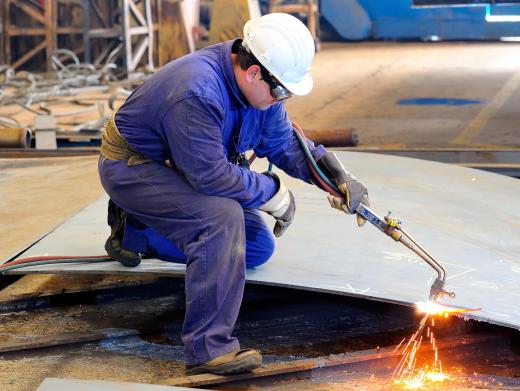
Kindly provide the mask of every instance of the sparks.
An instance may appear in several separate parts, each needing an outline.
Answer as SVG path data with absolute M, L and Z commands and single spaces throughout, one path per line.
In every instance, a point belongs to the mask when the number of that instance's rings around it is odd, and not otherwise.
M 415 389 L 422 388 L 426 386 L 427 382 L 432 383 L 440 383 L 450 379 L 450 377 L 446 374 L 441 371 L 430 370 L 426 367 L 425 369 L 421 369 L 417 370 L 415 374 L 409 378 L 399 379 L 395 380 L 394 383 L 404 386 L 404 388 L 409 389 Z
M 429 371 L 431 372 L 427 372 L 425 377 L 429 380 L 433 382 L 442 382 L 450 378 L 445 374 L 440 371 L 441 372 Z
M 405 337 L 394 350 L 400 352 L 401 358 L 394 371 L 392 376 L 395 383 L 410 389 L 422 388 L 427 382 L 432 383 L 442 382 L 450 379 L 449 375 L 444 373 L 434 333 L 435 323 L 434 314 L 445 318 L 454 313 L 461 313 L 480 310 L 480 308 L 469 308 L 445 305 L 432 301 L 428 302 L 419 302 L 415 304 L 420 313 L 425 313 L 415 333 L 406 341 Z M 420 349 L 424 339 L 424 344 L 429 344 L 432 354 L 431 361 L 431 365 L 426 365 L 421 368 L 417 368 L 417 353 Z M 427 320 L 430 319 L 429 326 Z
M 427 312 L 421 321 L 417 330 L 407 341 L 403 340 L 396 349 L 400 351 L 402 357 L 399 362 L 393 373 L 394 382 L 403 386 L 408 389 L 415 389 L 424 387 L 426 382 L 433 383 L 438 383 L 450 378 L 443 372 L 434 334 L 434 321 L 431 317 L 431 325 L 427 327 L 428 319 L 431 315 Z M 427 365 L 422 368 L 417 368 L 417 353 L 420 349 L 423 342 L 423 336 L 425 342 L 430 344 L 433 354 L 431 367 Z

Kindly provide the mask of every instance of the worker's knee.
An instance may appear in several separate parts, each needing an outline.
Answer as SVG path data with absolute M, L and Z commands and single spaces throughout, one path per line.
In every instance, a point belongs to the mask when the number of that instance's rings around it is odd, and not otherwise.
M 236 201 L 231 199 L 223 198 L 219 198 L 217 203 L 215 212 L 216 216 L 214 223 L 215 225 L 228 231 L 235 229 L 244 230 L 244 215 L 243 210 L 240 204 Z
M 213 204 L 213 210 L 210 217 L 207 221 L 207 240 L 224 252 L 229 252 L 233 258 L 237 257 L 243 260 L 245 258 L 246 244 L 244 213 L 240 204 L 235 200 L 223 198 L 218 198 Z

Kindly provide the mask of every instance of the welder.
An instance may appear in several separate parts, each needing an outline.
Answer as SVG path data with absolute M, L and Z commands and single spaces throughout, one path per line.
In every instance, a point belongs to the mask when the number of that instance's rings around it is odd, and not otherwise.
M 291 15 L 273 13 L 248 21 L 244 27 L 244 38 L 210 46 L 171 62 L 160 69 L 135 90 L 107 124 L 103 137 L 99 167 L 101 181 L 110 198 L 108 219 L 112 232 L 105 246 L 110 256 L 128 266 L 138 266 L 141 254 L 165 260 L 186 263 L 185 287 L 186 311 L 182 332 L 187 374 L 209 373 L 232 374 L 251 370 L 261 365 L 261 353 L 252 349 L 241 350 L 237 339 L 232 334 L 242 300 L 246 267 L 256 267 L 266 262 L 274 251 L 275 237 L 281 236 L 291 223 L 295 212 L 295 198 L 276 174 L 251 172 L 244 152 L 253 151 L 291 176 L 311 183 L 311 175 L 302 150 L 294 134 L 283 103 L 293 95 L 307 95 L 314 85 L 309 71 L 315 52 L 314 40 L 305 25 Z M 360 203 L 368 204 L 367 190 L 341 163 L 333 153 L 308 141 L 312 156 L 344 193 L 345 199 L 329 197 L 331 206 L 352 214 Z M 275 218 L 273 234 L 263 221 L 260 210 Z

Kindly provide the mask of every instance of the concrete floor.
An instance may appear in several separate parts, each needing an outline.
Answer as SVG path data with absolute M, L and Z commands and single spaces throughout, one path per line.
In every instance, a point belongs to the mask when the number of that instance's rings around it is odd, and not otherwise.
M 374 42 L 370 43 L 326 43 L 317 55 L 311 71 L 315 80 L 315 87 L 309 96 L 292 98 L 287 104 L 290 115 L 305 129 L 354 127 L 358 132 L 363 146 L 439 147 L 500 146 L 520 147 L 519 119 L 520 83 L 520 45 L 512 43 L 407 43 Z M 450 105 L 399 105 L 398 100 L 417 98 L 453 98 L 480 101 L 480 103 L 460 106 Z

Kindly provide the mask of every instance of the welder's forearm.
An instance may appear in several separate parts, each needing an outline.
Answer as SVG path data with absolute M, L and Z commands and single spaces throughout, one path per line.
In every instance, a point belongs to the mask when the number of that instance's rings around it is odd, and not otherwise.
M 255 209 L 267 202 L 277 192 L 277 187 L 272 178 L 270 178 L 262 174 L 239 167 L 226 161 L 222 161 L 217 164 L 210 164 L 210 165 L 198 163 L 196 171 L 188 169 L 184 170 L 180 167 L 188 181 L 194 189 L 206 195 L 223 197 L 233 199 L 237 201 L 245 208 Z
M 300 179 L 310 184 L 314 184 L 311 180 L 312 176 L 305 154 L 299 143 L 295 139 L 295 143 L 291 143 L 286 150 L 273 156 L 270 160 L 271 162 L 292 177 Z M 308 140 L 309 151 L 315 160 L 322 156 L 326 151 L 322 145 L 314 146 L 312 141 Z

